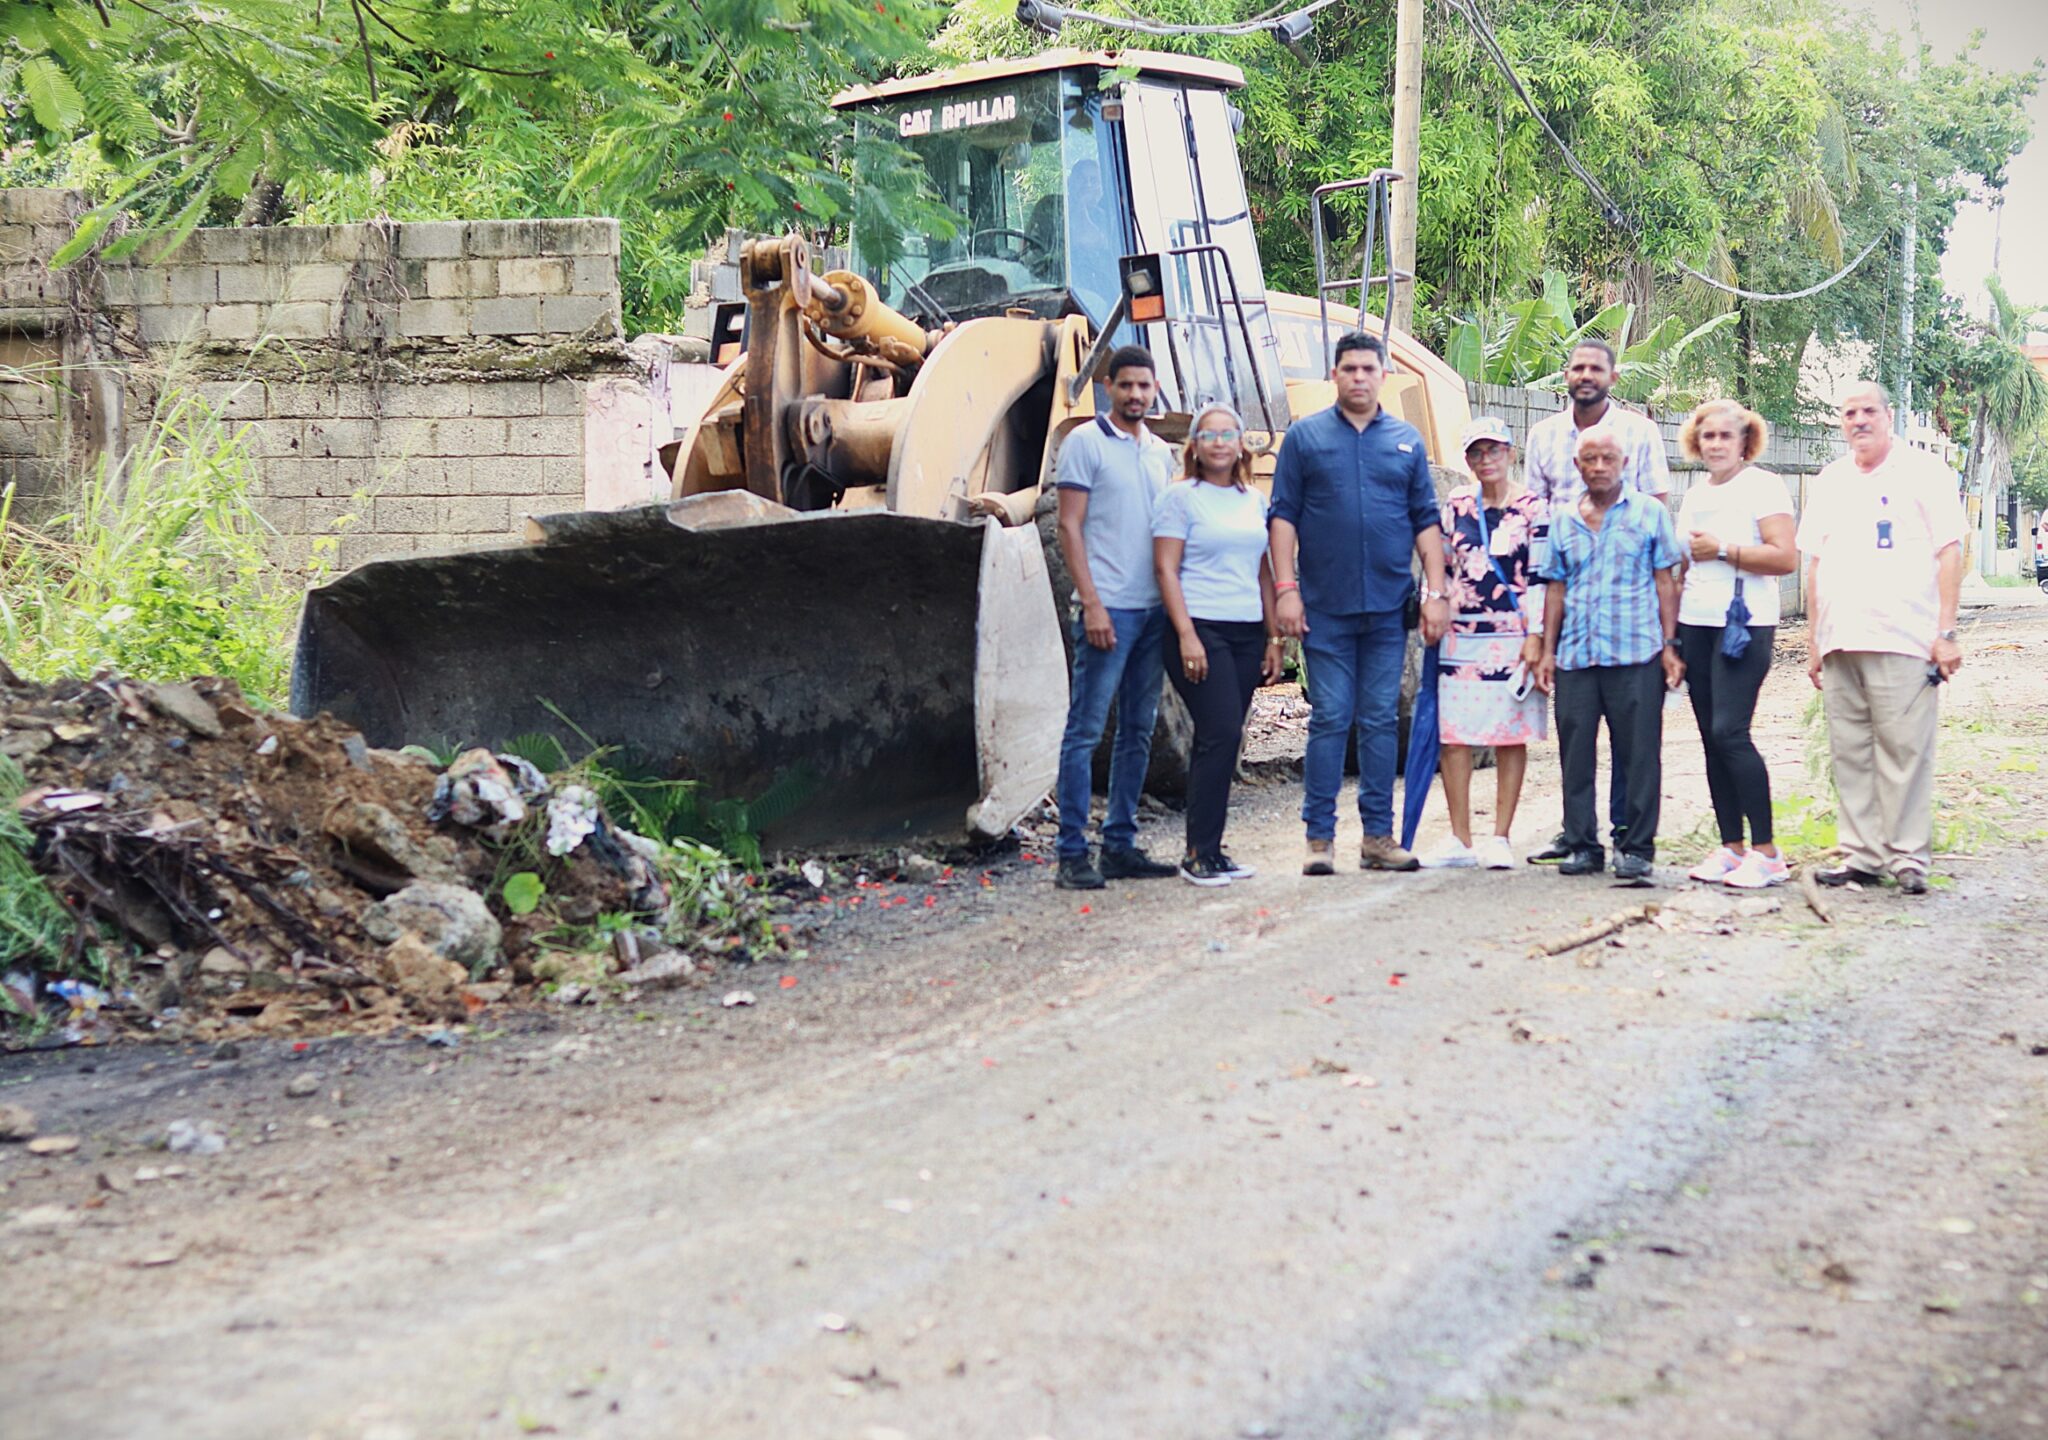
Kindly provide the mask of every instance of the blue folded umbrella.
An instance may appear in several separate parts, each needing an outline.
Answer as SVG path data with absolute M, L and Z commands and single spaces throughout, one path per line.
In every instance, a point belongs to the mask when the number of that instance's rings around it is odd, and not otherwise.
M 1438 703 L 1439 647 L 1432 644 L 1424 648 L 1420 681 L 1412 712 L 1411 729 L 1404 769 L 1401 844 L 1403 848 L 1411 848 L 1437 772 L 1440 747 Z

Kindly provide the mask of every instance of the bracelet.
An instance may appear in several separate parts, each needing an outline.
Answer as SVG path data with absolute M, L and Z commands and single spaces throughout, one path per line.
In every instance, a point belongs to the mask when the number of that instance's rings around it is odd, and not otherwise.
M 1266 637 L 1268 646 L 1284 645 L 1285 641 L 1285 637 L 1277 634 L 1270 634 Z
M 1276 581 L 1274 586 L 1276 593 L 1299 590 L 1299 581 Z

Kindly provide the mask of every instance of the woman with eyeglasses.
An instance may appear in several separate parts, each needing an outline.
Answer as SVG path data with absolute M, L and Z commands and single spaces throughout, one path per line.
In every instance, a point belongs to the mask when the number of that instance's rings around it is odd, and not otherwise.
M 1254 873 L 1226 856 L 1222 843 L 1229 795 L 1250 703 L 1258 685 L 1278 680 L 1284 651 L 1274 623 L 1273 576 L 1267 554 L 1266 500 L 1252 485 L 1241 417 L 1227 405 L 1210 405 L 1196 415 L 1183 455 L 1185 478 L 1167 489 L 1153 518 L 1154 556 L 1163 605 L 1178 641 L 1177 655 L 1169 651 L 1167 672 L 1193 717 L 1194 737 L 1187 784 L 1186 851 L 1178 873 L 1192 885 L 1219 886 Z

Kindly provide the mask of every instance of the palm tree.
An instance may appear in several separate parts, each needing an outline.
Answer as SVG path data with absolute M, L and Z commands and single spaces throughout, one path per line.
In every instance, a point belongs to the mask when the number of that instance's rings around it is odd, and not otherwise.
M 2024 351 L 2031 332 L 2048 314 L 2039 308 L 2015 304 L 1995 273 L 1985 280 L 1994 308 L 1983 332 L 1963 357 L 1959 377 L 1974 398 L 1970 447 L 1965 468 L 1966 489 L 1980 499 L 1979 571 L 1989 575 L 1994 564 L 1997 489 L 2010 477 L 2014 441 L 2033 432 L 2048 416 L 2048 382 Z

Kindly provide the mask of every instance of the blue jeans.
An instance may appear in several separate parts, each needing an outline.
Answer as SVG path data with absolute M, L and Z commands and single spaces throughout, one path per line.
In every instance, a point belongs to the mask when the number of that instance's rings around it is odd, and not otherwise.
M 1394 834 L 1392 800 L 1398 748 L 1398 714 L 1406 636 L 1400 609 L 1343 615 L 1307 612 L 1308 632 L 1303 642 L 1312 712 L 1305 759 L 1302 815 L 1308 839 L 1333 840 L 1348 737 L 1356 727 L 1359 759 L 1358 804 L 1365 835 L 1386 836 Z
M 1103 734 L 1112 702 L 1117 706 L 1117 729 L 1111 755 L 1107 811 L 1100 836 L 1105 849 L 1131 848 L 1135 843 L 1137 806 L 1147 770 L 1163 679 L 1162 642 L 1167 627 L 1162 607 L 1108 610 L 1117 638 L 1113 648 L 1101 651 L 1088 643 L 1078 619 L 1074 626 L 1073 669 L 1068 717 L 1061 749 L 1056 795 L 1061 819 L 1056 851 L 1063 858 L 1085 858 L 1088 852 L 1086 830 L 1090 811 L 1092 758 Z

